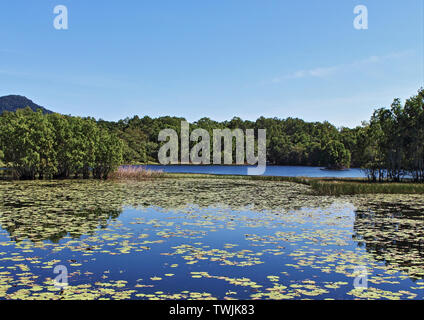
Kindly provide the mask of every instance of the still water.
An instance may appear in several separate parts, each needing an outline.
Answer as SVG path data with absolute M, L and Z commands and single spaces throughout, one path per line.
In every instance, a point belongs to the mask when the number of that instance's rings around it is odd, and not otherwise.
M 279 299 L 424 299 L 424 240 L 423 199 L 412 196 L 349 197 L 341 198 L 313 196 L 307 186 L 283 182 L 222 180 L 212 179 L 162 179 L 158 181 L 130 183 L 115 183 L 91 181 L 0 182 L 0 299 Z M 69 284 L 63 289 L 55 288 L 55 269 L 58 265 L 67 269 Z M 355 288 L 355 284 L 366 285 L 366 288 Z
M 355 168 L 344 170 L 327 170 L 322 167 L 292 166 L 267 166 L 264 175 L 269 176 L 303 177 L 327 177 L 350 178 L 361 178 L 366 177 L 364 173 L 361 169 Z M 233 165 L 224 166 L 214 165 L 206 166 L 184 165 L 147 165 L 146 168 L 152 170 L 162 170 L 163 172 L 176 173 L 190 173 L 209 174 L 232 175 L 247 175 L 247 170 L 250 166 L 239 165 L 241 166 Z

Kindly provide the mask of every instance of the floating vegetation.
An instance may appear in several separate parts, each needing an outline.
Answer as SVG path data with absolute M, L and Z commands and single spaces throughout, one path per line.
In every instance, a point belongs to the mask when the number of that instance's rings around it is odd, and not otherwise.
M 223 179 L 178 179 L 164 178 L 153 181 L 136 181 L 123 183 L 110 181 L 50 181 L 0 182 L 0 299 L 199 299 L 424 299 L 424 199 L 417 195 L 370 195 L 334 197 L 314 195 L 309 186 L 282 181 Z M 68 273 L 68 286 L 57 287 L 56 266 L 65 266 Z M 357 267 L 366 269 L 367 289 L 354 287 Z

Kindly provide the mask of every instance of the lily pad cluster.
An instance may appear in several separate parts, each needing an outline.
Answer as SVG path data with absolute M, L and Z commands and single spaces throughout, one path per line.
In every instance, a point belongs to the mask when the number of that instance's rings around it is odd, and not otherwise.
M 71 180 L 61 181 L 0 182 L 0 299 L 242 299 L 424 299 L 424 277 L 424 200 L 417 196 L 399 195 L 329 197 L 315 196 L 308 186 L 286 182 L 264 181 L 244 181 L 228 179 L 162 179 L 128 183 Z M 62 287 L 56 285 L 56 266 L 66 267 L 68 285 Z M 367 289 L 354 286 L 358 267 L 366 271 Z

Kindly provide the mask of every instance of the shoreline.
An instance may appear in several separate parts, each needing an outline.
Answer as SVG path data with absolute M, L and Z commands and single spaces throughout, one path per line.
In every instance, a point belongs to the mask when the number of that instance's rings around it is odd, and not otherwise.
M 365 178 L 342 178 L 320 177 L 310 177 L 268 176 L 258 176 L 218 174 L 188 173 L 170 173 L 164 172 L 161 176 L 143 179 L 139 181 L 153 181 L 157 179 L 207 179 L 240 180 L 286 182 L 308 185 L 315 194 L 319 196 L 337 196 L 348 195 L 371 194 L 424 194 L 424 184 L 409 181 L 395 182 L 374 182 L 370 181 Z M 104 180 L 107 182 L 126 183 L 135 181 L 131 179 L 118 179 L 116 180 Z M 72 179 L 55 179 L 49 181 L 87 181 L 87 179 L 76 178 Z M 15 183 L 23 180 L 9 180 L 0 178 L 0 181 Z M 28 180 L 36 182 L 40 180 Z
M 123 164 L 120 166 L 162 166 L 166 167 L 167 166 L 171 167 L 172 166 L 182 166 L 205 167 L 244 167 L 242 166 L 251 167 L 255 167 L 258 165 L 242 164 L 191 164 L 193 163 L 185 164 L 180 163 L 176 164 L 171 164 L 165 165 L 158 163 L 149 163 L 147 164 L 138 163 L 134 164 Z M 347 168 L 339 169 L 328 168 L 324 166 L 302 165 L 285 165 L 271 164 L 267 164 L 266 167 L 294 167 L 315 168 L 319 168 L 323 170 L 334 171 L 348 171 L 352 169 L 355 170 L 361 170 L 361 167 L 351 167 Z

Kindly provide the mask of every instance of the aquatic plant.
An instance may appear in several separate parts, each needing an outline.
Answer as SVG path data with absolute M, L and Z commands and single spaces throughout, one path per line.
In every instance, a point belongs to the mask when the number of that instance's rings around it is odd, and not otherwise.
M 0 182 L 0 299 L 265 299 L 422 299 L 424 271 L 423 255 L 424 199 L 421 195 L 393 195 L 317 196 L 308 185 L 282 181 L 195 178 L 173 179 L 169 176 L 160 179 L 126 182 L 115 181 L 81 180 Z M 369 291 L 353 288 L 354 270 L 357 265 L 367 267 Z M 62 290 L 54 286 L 54 267 L 65 265 L 69 271 L 69 286 Z

